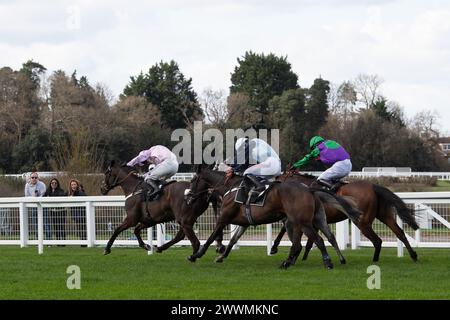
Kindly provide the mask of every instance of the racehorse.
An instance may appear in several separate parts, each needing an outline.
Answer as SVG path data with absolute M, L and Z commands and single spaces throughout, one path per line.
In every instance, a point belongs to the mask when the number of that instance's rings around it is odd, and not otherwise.
M 375 248 L 373 261 L 378 261 L 382 245 L 382 239 L 373 231 L 372 224 L 375 218 L 386 224 L 405 245 L 413 261 L 417 261 L 417 254 L 412 248 L 406 237 L 404 232 L 396 222 L 392 209 L 395 208 L 400 218 L 416 231 L 419 227 L 414 217 L 413 210 L 409 209 L 401 199 L 387 188 L 364 181 L 357 181 L 341 185 L 337 191 L 337 195 L 353 197 L 359 209 L 363 212 L 357 225 L 361 231 L 373 244 Z M 316 177 L 296 171 L 290 171 L 276 178 L 281 181 L 297 181 L 309 185 L 316 179 Z M 326 214 L 328 223 L 336 223 L 348 218 L 344 215 L 331 207 L 325 207 Z M 271 249 L 271 254 L 275 254 L 282 237 L 287 230 L 283 226 Z M 305 261 L 313 243 L 308 239 L 303 258 Z
M 162 246 L 157 248 L 157 252 L 162 252 L 174 244 L 182 240 L 186 234 L 191 243 L 194 253 L 199 250 L 200 243 L 193 230 L 193 226 L 200 215 L 207 209 L 209 204 L 205 195 L 201 195 L 195 204 L 188 206 L 184 199 L 185 190 L 189 187 L 189 182 L 170 182 L 165 185 L 163 192 L 159 199 L 147 202 L 143 198 L 146 193 L 143 189 L 144 182 L 143 178 L 138 176 L 135 168 L 126 166 L 119 166 L 113 160 L 106 171 L 104 181 L 101 187 L 101 192 L 104 196 L 115 187 L 120 186 L 123 190 L 126 196 L 125 207 L 127 215 L 122 224 L 117 227 L 108 242 L 104 252 L 105 255 L 110 253 L 114 241 L 121 232 L 131 227 L 135 227 L 134 232 L 141 247 L 147 250 L 152 248 L 143 242 L 140 234 L 142 229 L 148 228 L 160 223 L 168 222 L 174 220 L 180 225 L 180 229 L 173 239 Z
M 233 224 L 243 226 L 233 237 L 225 252 L 215 262 L 221 262 L 229 253 L 233 245 L 246 229 L 250 225 L 266 224 L 278 221 L 286 217 L 288 222 L 286 226 L 292 245 L 288 258 L 279 266 L 285 269 L 294 264 L 301 251 L 300 232 L 305 233 L 320 249 L 325 267 L 329 269 L 334 268 L 327 252 L 322 239 L 313 227 L 313 223 L 324 225 L 326 221 L 323 209 L 321 209 L 321 200 L 305 187 L 296 183 L 274 183 L 268 193 L 264 207 L 253 207 L 250 213 L 242 206 L 234 201 L 235 187 L 241 183 L 243 178 L 239 176 L 234 176 L 227 180 L 225 173 L 202 168 L 202 166 L 197 166 L 196 175 L 191 182 L 190 193 L 194 195 L 211 189 L 222 196 L 222 204 L 220 214 L 214 230 L 201 249 L 189 258 L 192 262 L 204 255 L 217 234 L 228 224 Z M 192 199 L 188 199 L 188 204 L 192 203 Z M 226 191 L 231 187 L 231 192 Z

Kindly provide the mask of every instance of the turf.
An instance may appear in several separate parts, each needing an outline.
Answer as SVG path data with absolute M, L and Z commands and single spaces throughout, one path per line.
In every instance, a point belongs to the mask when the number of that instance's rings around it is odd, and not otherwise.
M 140 248 L 114 248 L 109 256 L 102 256 L 102 248 L 58 247 L 46 247 L 43 255 L 37 255 L 37 247 L 0 246 L 0 299 L 165 299 L 169 300 L 186 299 L 231 299 L 235 300 L 246 299 L 294 300 L 303 299 L 450 299 L 450 249 L 417 249 L 419 260 L 416 264 L 407 256 L 398 259 L 395 249 L 383 248 L 379 265 L 381 272 L 381 288 L 369 290 L 366 285 L 368 277 L 367 267 L 372 265 L 373 248 L 343 251 L 347 261 L 347 265 L 339 265 L 335 253 L 330 252 L 336 267 L 328 272 L 323 266 L 318 250 L 313 250 L 307 261 L 298 261 L 296 265 L 287 270 L 277 268 L 287 255 L 288 247 L 282 247 L 277 255 L 267 256 L 264 248 L 243 247 L 233 251 L 227 260 L 221 264 L 214 263 L 215 251 L 211 250 L 194 264 L 185 259 L 190 253 L 190 248 L 172 248 L 161 254 L 148 255 Z M 78 265 L 81 271 L 81 289 L 69 290 L 65 284 L 69 276 L 66 272 L 68 265 Z

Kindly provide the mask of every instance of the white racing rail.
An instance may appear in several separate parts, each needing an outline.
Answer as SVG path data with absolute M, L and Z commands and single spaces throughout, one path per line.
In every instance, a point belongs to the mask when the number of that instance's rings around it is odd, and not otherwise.
M 124 196 L 88 196 L 82 197 L 28 198 L 24 197 L 8 198 L 0 198 L 0 245 L 19 245 L 23 247 L 30 245 L 37 245 L 39 254 L 43 253 L 45 245 L 69 245 L 104 246 L 115 229 L 125 217 Z M 415 231 L 401 222 L 397 217 L 398 224 L 404 229 L 412 247 L 450 248 L 450 192 L 428 192 L 426 193 L 397 193 L 410 206 L 415 209 L 420 229 Z M 281 226 L 281 222 L 276 224 L 250 227 L 237 244 L 239 246 L 266 246 L 269 254 L 272 243 Z M 363 236 L 357 227 L 347 220 L 332 226 L 341 249 L 347 248 L 372 247 L 372 243 Z M 177 223 L 167 223 L 155 228 L 142 231 L 144 241 L 159 246 L 173 237 L 178 229 Z M 198 220 L 194 228 L 197 236 L 203 244 L 213 230 L 216 219 L 210 207 Z M 403 245 L 385 225 L 375 220 L 373 226 L 375 231 L 383 240 L 383 247 L 397 247 L 399 256 L 403 256 Z M 136 246 L 137 242 L 131 228 L 120 235 L 113 245 Z M 225 229 L 224 244 L 227 244 L 237 227 L 230 226 Z M 290 242 L 285 235 L 280 246 L 290 246 Z M 189 240 L 183 240 L 177 245 L 190 245 Z

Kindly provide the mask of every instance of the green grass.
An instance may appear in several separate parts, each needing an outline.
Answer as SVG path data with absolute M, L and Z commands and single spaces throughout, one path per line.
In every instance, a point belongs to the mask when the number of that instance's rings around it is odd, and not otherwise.
M 0 299 L 209 299 L 276 299 L 450 299 L 450 249 L 417 249 L 420 261 L 416 264 L 407 256 L 398 259 L 395 249 L 383 249 L 378 265 L 381 269 L 381 289 L 369 290 L 366 285 L 367 277 L 367 268 L 371 263 L 373 249 L 344 250 L 347 265 L 339 265 L 335 254 L 329 250 L 335 265 L 333 270 L 327 271 L 323 266 L 318 250 L 313 250 L 308 261 L 298 261 L 296 265 L 287 270 L 277 268 L 288 252 L 288 247 L 282 247 L 276 256 L 267 256 L 264 248 L 243 247 L 232 252 L 228 260 L 221 264 L 214 263 L 215 252 L 212 247 L 203 258 L 192 264 L 185 259 L 190 253 L 190 248 L 172 248 L 161 254 L 148 255 L 140 248 L 114 248 L 109 256 L 102 256 L 103 248 L 57 247 L 44 247 L 44 255 L 38 255 L 36 246 L 21 248 L 15 246 L 1 246 L 0 251 Z M 66 281 L 69 276 L 66 272 L 68 265 L 78 265 L 81 270 L 81 290 L 67 290 Z
M 436 184 L 437 184 L 436 186 L 432 187 L 428 187 L 424 188 L 424 192 L 441 192 L 450 191 L 450 181 L 444 180 L 438 180 Z

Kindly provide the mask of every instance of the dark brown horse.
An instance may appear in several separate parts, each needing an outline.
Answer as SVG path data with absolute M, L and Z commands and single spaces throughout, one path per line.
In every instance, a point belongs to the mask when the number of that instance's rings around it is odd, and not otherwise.
M 144 184 L 143 178 L 136 175 L 136 171 L 133 167 L 119 166 L 113 160 L 105 173 L 105 179 L 100 190 L 104 195 L 117 186 L 122 188 L 126 196 L 125 205 L 127 216 L 120 226 L 116 228 L 107 245 L 104 251 L 105 255 L 110 253 L 114 241 L 121 232 L 131 227 L 135 227 L 134 232 L 141 247 L 147 250 L 152 248 L 143 242 L 140 234 L 142 229 L 148 228 L 157 224 L 175 220 L 180 225 L 180 229 L 173 239 L 162 246 L 157 248 L 157 252 L 161 252 L 183 239 L 186 234 L 191 243 L 193 248 L 193 253 L 197 252 L 200 246 L 200 243 L 193 230 L 193 226 L 200 215 L 207 209 L 208 205 L 207 196 L 203 195 L 192 205 L 188 206 L 184 199 L 185 191 L 189 186 L 189 182 L 173 182 L 166 185 L 163 193 L 159 199 L 147 202 L 143 198 L 146 192 L 143 188 Z
M 274 184 L 267 195 L 264 207 L 252 207 L 251 214 L 246 213 L 245 208 L 233 200 L 236 190 L 243 178 L 239 176 L 234 176 L 227 181 L 224 172 L 213 171 L 199 166 L 191 184 L 190 191 L 194 195 L 211 189 L 222 196 L 222 204 L 219 217 L 214 230 L 206 242 L 197 253 L 193 254 L 189 259 L 193 262 L 204 255 L 217 234 L 228 224 L 233 224 L 241 226 L 242 233 L 234 235 L 224 254 L 218 258 L 217 262 L 221 262 L 229 253 L 235 238 L 239 238 L 248 226 L 271 223 L 287 218 L 286 226 L 292 245 L 288 258 L 281 264 L 281 268 L 287 268 L 295 263 L 301 249 L 300 232 L 305 233 L 318 247 L 321 251 L 325 267 L 331 270 L 333 266 L 322 239 L 314 229 L 315 215 L 320 217 L 322 224 L 326 224 L 324 212 L 321 208 L 321 200 L 302 185 L 290 182 Z
M 349 196 L 354 199 L 359 209 L 363 212 L 357 225 L 361 231 L 373 244 L 375 248 L 373 261 L 378 261 L 382 245 L 382 239 L 373 231 L 372 224 L 375 218 L 386 224 L 405 245 L 413 261 L 417 261 L 417 254 L 412 248 L 406 237 L 404 232 L 396 222 L 394 213 L 392 209 L 396 209 L 397 213 L 401 219 L 415 230 L 419 229 L 413 213 L 399 197 L 386 188 L 366 181 L 356 181 L 348 184 L 344 184 L 338 189 L 337 194 L 343 196 Z M 316 179 L 316 177 L 295 171 L 286 173 L 277 178 L 282 181 L 297 181 L 309 185 Z M 344 215 L 331 207 L 325 205 L 325 209 L 328 223 L 337 223 L 348 218 Z M 277 252 L 277 248 L 282 237 L 287 230 L 283 227 L 276 239 L 271 250 L 272 255 Z M 308 240 L 303 259 L 305 261 L 312 246 L 312 242 Z

